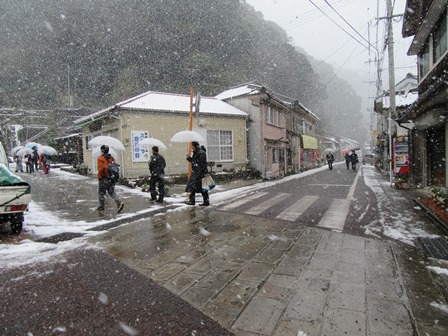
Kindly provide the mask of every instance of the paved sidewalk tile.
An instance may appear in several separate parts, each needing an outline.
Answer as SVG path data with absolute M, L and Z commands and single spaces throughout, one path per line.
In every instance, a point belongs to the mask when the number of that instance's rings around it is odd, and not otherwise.
M 246 331 L 247 332 L 254 332 L 263 335 L 270 335 L 272 334 L 284 308 L 284 305 L 279 301 L 267 298 L 257 298 L 259 297 L 253 299 L 237 320 L 231 329 Z

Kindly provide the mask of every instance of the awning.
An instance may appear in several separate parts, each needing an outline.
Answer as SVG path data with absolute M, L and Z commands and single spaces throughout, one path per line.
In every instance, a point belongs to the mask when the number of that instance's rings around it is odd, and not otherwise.
M 318 146 L 317 139 L 313 137 L 306 135 L 302 135 L 303 147 L 305 149 L 318 149 Z

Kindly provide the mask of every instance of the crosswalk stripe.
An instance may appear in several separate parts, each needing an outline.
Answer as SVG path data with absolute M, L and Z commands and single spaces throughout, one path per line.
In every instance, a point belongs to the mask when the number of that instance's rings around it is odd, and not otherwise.
M 318 198 L 319 197 L 315 196 L 306 195 L 300 199 L 291 206 L 286 209 L 282 212 L 275 218 L 277 218 L 289 221 L 294 221 L 298 219 L 307 208 L 315 202 Z
M 251 195 L 247 197 L 244 197 L 223 207 L 222 206 L 221 210 L 230 210 L 238 207 L 248 202 L 261 197 L 267 194 L 267 192 L 260 192 Z
M 317 226 L 331 229 L 335 231 L 342 232 L 349 209 L 351 203 L 351 199 L 334 199 Z
M 281 193 L 276 196 L 265 201 L 253 207 L 249 210 L 245 211 L 244 213 L 252 215 L 257 215 L 264 211 L 265 210 L 275 205 L 281 201 L 286 197 L 290 197 L 291 195 L 289 194 Z

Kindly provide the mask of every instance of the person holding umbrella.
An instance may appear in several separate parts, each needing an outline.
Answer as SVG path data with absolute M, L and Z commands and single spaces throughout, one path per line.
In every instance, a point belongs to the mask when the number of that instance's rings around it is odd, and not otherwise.
M 39 162 L 38 164 L 39 159 L 39 155 L 37 146 L 33 146 L 32 149 L 32 161 L 31 165 L 33 169 L 33 173 L 35 171 L 37 172 L 39 169 Z
M 187 184 L 186 191 L 190 193 L 189 201 L 185 204 L 191 205 L 195 205 L 195 192 L 201 192 L 203 199 L 203 203 L 200 204 L 200 206 L 209 206 L 209 195 L 207 190 L 202 190 L 202 179 L 208 174 L 206 153 L 200 146 L 198 142 L 194 141 L 192 142 L 193 150 L 193 154 L 191 157 L 190 153 L 187 153 L 186 159 L 191 163 L 192 171 L 190 178 Z
M 347 170 L 349 170 L 351 161 L 351 158 L 349 153 L 348 150 L 345 154 L 345 156 L 344 156 L 346 164 Z
M 356 153 L 355 149 L 352 149 L 350 156 L 350 160 L 352 165 L 352 170 L 356 170 L 356 165 L 359 161 L 358 159 L 358 155 Z
M 109 168 L 109 164 L 115 161 L 111 154 L 109 154 L 109 146 L 103 144 L 100 149 L 101 149 L 101 154 L 98 158 L 97 165 L 98 163 L 98 173 L 99 187 L 98 191 L 99 195 L 99 200 L 100 206 L 95 210 L 100 211 L 104 211 L 105 205 L 105 197 L 106 191 L 113 199 L 117 205 L 117 212 L 119 213 L 123 210 L 124 204 L 116 193 L 115 190 L 115 182 L 108 179 Z
M 164 176 L 165 174 L 164 169 L 166 165 L 165 160 L 163 156 L 159 154 L 159 150 L 158 146 L 152 146 L 152 155 L 149 161 L 149 168 L 151 175 L 150 184 L 150 188 L 151 200 L 159 203 L 163 203 L 164 195 Z M 156 184 L 158 187 L 158 197 L 157 199 Z

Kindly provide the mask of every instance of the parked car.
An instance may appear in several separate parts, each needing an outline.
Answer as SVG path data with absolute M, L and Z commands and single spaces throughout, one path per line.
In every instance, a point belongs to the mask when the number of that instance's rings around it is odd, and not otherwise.
M 374 154 L 366 154 L 363 156 L 362 163 L 363 165 L 367 164 L 374 165 L 375 163 L 375 158 Z
M 14 233 L 20 233 L 22 230 L 24 218 L 24 213 L 28 208 L 29 203 L 31 200 L 31 186 L 26 182 L 9 170 L 8 159 L 3 146 L 0 142 L 0 224 L 6 223 L 10 222 L 11 231 Z

